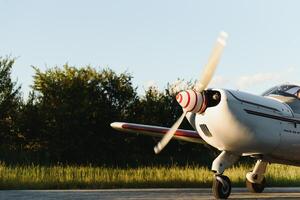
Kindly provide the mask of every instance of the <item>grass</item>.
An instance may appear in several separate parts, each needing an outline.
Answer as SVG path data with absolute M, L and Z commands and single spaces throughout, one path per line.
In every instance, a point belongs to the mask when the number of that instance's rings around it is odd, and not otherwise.
M 180 167 L 143 167 L 135 169 L 119 169 L 103 167 L 79 166 L 53 166 L 49 167 L 36 165 L 22 166 L 8 166 L 0 162 L 0 189 L 85 189 L 108 188 L 145 188 L 166 187 L 170 188 L 181 187 L 211 187 L 213 174 L 208 168 L 192 166 Z M 266 177 L 269 186 L 300 186 L 300 168 L 288 166 L 273 164 L 268 166 Z M 250 171 L 252 167 L 244 166 L 237 166 L 226 170 L 225 175 L 229 176 L 232 182 L 233 186 L 244 186 L 245 176 L 246 172 Z

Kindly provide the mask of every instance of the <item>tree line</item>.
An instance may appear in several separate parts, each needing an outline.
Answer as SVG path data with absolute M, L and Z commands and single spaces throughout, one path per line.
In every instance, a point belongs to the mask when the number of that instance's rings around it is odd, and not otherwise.
M 194 164 L 204 165 L 209 164 L 216 153 L 204 145 L 173 141 L 158 155 L 154 154 L 153 147 L 159 139 L 132 134 L 121 133 L 112 129 L 110 123 L 116 121 L 121 121 L 166 126 L 171 126 L 182 112 L 175 98 L 174 86 L 168 84 L 164 92 L 152 87 L 147 88 L 144 95 L 138 95 L 137 88 L 133 86 L 131 74 L 125 72 L 119 74 L 108 68 L 99 70 L 89 66 L 75 67 L 67 64 L 61 67 L 55 67 L 42 71 L 37 67 L 33 67 L 35 71 L 34 79 L 29 96 L 25 99 L 22 95 L 20 85 L 12 80 L 11 73 L 15 60 L 1 57 L 0 62 L 0 160 L 10 164 L 19 163 L 54 164 L 58 163 L 69 164 L 87 164 L 119 167 L 149 165 L 168 165 L 175 164 L 179 165 Z M 186 120 L 181 127 L 191 129 Z

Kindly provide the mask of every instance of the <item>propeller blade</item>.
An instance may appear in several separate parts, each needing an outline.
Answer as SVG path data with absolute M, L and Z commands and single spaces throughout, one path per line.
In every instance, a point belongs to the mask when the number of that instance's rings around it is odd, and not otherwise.
M 201 92 L 206 88 L 211 80 L 217 66 L 221 57 L 223 50 L 226 45 L 226 40 L 228 36 L 229 35 L 225 32 L 221 32 L 218 38 L 214 48 L 209 58 L 208 62 L 205 67 L 203 72 L 202 73 L 200 78 L 195 87 L 195 90 L 200 93 Z
M 187 112 L 183 112 L 179 119 L 177 120 L 171 128 L 165 135 L 158 143 L 154 148 L 154 152 L 157 154 L 160 153 L 161 150 L 167 145 L 174 135 L 179 127 L 183 120 L 186 115 Z

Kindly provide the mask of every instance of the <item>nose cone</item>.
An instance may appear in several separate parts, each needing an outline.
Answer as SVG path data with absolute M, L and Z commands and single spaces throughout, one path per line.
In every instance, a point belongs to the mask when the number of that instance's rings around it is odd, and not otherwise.
M 176 99 L 179 104 L 181 104 L 182 100 L 182 93 L 184 92 L 181 92 L 176 95 Z
M 184 108 L 188 106 L 190 99 L 190 95 L 188 91 L 181 91 L 181 92 L 177 94 L 176 98 L 177 102 L 181 105 L 180 106 Z
M 192 112 L 196 113 L 200 111 L 202 106 L 203 98 L 202 94 L 198 93 L 197 93 L 193 90 L 185 90 L 187 91 L 183 91 L 177 94 L 176 99 L 177 101 L 184 110 L 188 112 Z

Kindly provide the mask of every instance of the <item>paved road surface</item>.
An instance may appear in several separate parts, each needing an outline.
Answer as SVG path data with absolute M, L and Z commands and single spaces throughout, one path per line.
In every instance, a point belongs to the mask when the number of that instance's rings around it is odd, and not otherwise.
M 0 200 L 23 200 L 27 199 L 34 200 L 71 200 L 88 199 L 97 200 L 120 200 L 124 199 L 135 200 L 174 200 L 178 199 L 189 200 L 196 200 L 213 199 L 211 192 L 211 189 L 120 189 L 114 190 L 18 190 L 0 191 Z M 264 193 L 260 194 L 252 194 L 248 192 L 245 188 L 233 188 L 230 199 L 248 199 L 252 200 L 257 199 L 300 199 L 300 188 L 267 188 Z

